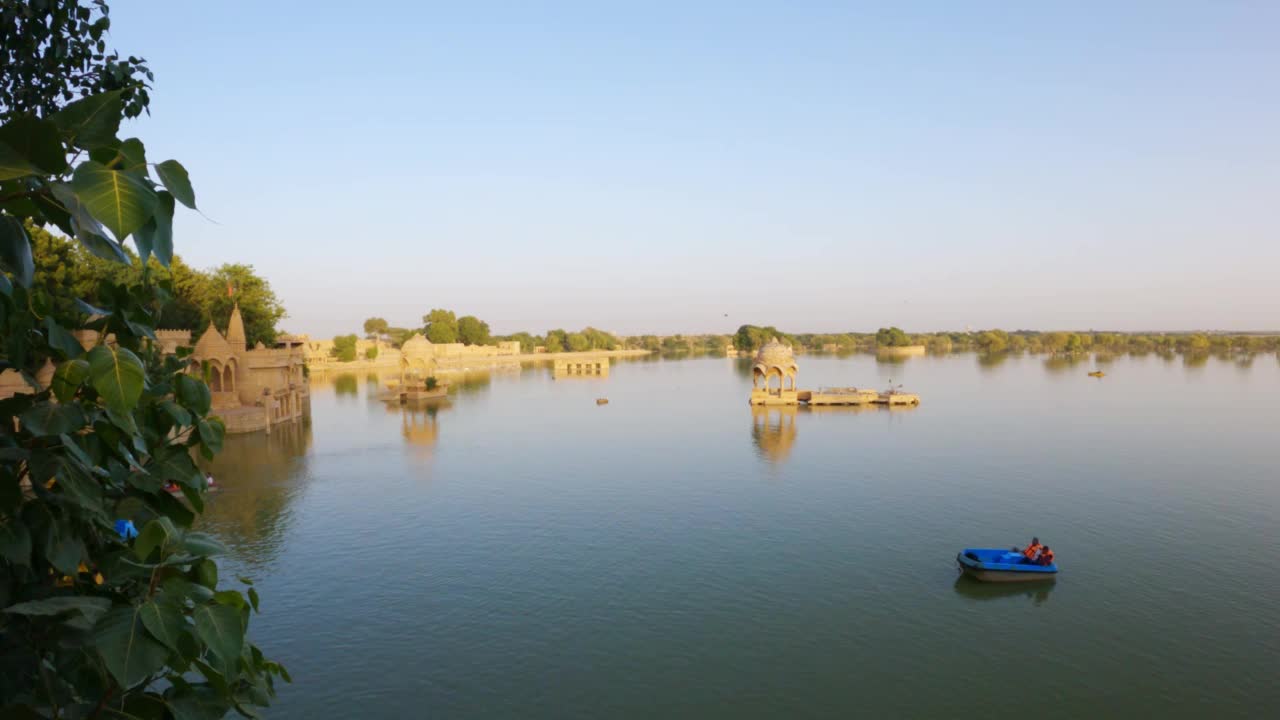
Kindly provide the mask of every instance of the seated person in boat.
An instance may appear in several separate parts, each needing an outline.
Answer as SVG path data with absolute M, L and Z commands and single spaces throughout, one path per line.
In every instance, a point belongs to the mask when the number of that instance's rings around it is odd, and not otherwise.
M 1054 553 L 1048 546 L 1044 546 L 1038 557 L 1035 561 L 1037 565 L 1046 566 L 1054 564 Z
M 1036 562 L 1038 554 L 1045 548 L 1041 544 L 1038 537 L 1033 537 L 1031 543 L 1024 549 L 1020 551 L 1024 558 L 1029 562 Z

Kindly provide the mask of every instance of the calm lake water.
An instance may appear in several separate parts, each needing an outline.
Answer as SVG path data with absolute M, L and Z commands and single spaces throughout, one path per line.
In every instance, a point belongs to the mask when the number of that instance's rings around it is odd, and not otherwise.
M 596 718 L 1005 717 L 1277 718 L 1280 707 L 1280 367 L 1274 354 L 1253 361 L 1122 358 L 1105 364 L 1103 381 L 1086 377 L 1094 362 L 1053 364 L 1032 356 L 985 364 L 971 354 L 887 364 L 870 357 L 800 356 L 799 386 L 903 384 L 924 398 L 915 409 L 751 410 L 749 360 L 616 361 L 608 379 L 552 379 L 549 366 L 469 377 L 438 407 L 413 411 L 380 403 L 371 376 L 314 378 L 310 426 L 230 439 L 213 470 L 223 490 L 209 503 L 208 524 L 234 548 L 223 577 L 245 572 L 257 581 L 264 605 L 250 632 L 293 673 L 270 717 Z M 958 580 L 954 558 L 960 547 L 1022 545 L 1035 533 L 1056 551 L 1062 575 L 1048 587 L 991 587 Z

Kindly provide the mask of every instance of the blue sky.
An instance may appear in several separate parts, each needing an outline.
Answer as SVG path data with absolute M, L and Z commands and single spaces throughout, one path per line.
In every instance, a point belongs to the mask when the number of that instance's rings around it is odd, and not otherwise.
M 500 332 L 592 325 L 624 333 L 729 332 L 746 321 L 802 331 L 870 330 L 892 323 L 914 331 L 961 328 L 1240 329 L 1280 327 L 1278 215 L 1280 186 L 1280 5 L 1273 2 L 879 3 L 649 3 L 216 2 L 116 0 L 112 7 L 115 48 L 147 57 L 156 75 L 151 116 L 124 130 L 144 138 L 153 161 L 176 156 L 189 168 L 206 219 L 190 212 L 178 220 L 177 251 L 198 268 L 234 261 L 253 264 L 268 277 L 290 310 L 284 328 L 322 337 L 355 330 L 370 314 L 409 326 L 433 306 L 478 315 Z

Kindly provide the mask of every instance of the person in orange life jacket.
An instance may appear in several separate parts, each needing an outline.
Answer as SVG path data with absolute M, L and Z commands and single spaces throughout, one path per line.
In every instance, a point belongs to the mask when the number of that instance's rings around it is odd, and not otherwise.
M 1037 555 L 1041 551 L 1043 547 L 1037 537 L 1033 537 L 1032 541 L 1026 548 L 1021 551 L 1022 555 L 1029 561 L 1035 562 Z
M 1036 561 L 1038 565 L 1047 566 L 1054 563 L 1054 553 L 1048 546 L 1044 546 L 1042 551 Z

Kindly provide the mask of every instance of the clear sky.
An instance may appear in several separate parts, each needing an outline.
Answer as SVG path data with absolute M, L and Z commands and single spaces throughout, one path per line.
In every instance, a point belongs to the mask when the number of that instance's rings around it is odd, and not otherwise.
M 113 43 L 122 53 L 146 56 L 156 74 L 151 117 L 133 124 L 153 160 L 178 157 L 190 171 L 206 219 L 189 212 L 178 219 L 176 249 L 194 266 L 247 262 L 267 276 L 290 310 L 284 328 L 321 337 L 355 330 L 371 314 L 408 327 L 434 306 L 482 317 L 498 332 L 593 326 L 624 333 L 730 332 L 742 323 L 773 324 L 793 332 L 867 330 L 894 323 L 911 331 L 964 328 L 1251 329 L 1280 327 L 1280 2 L 1255 2 L 734 2 L 552 3 L 113 0 Z

